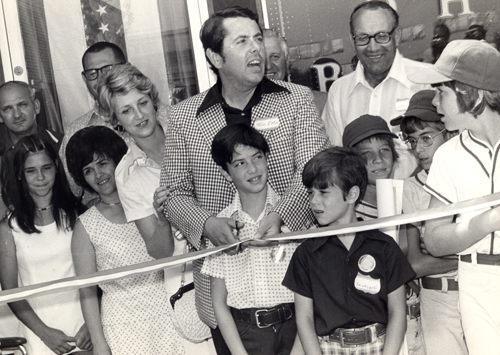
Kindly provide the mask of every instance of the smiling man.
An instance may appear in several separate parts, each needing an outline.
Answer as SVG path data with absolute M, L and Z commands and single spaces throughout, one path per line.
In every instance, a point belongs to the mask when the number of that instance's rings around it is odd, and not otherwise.
M 257 240 L 265 234 L 277 234 L 283 224 L 293 230 L 305 227 L 312 222 L 313 217 L 307 206 L 307 195 L 300 178 L 303 167 L 309 159 L 328 145 L 322 122 L 318 117 L 311 92 L 307 88 L 289 83 L 272 81 L 264 77 L 265 65 L 265 52 L 262 33 L 254 13 L 241 7 L 231 7 L 214 14 L 204 23 L 200 35 L 207 59 L 218 78 L 217 83 L 210 89 L 180 103 L 172 109 L 170 127 L 166 137 L 166 146 L 161 176 L 161 184 L 170 188 L 171 193 L 165 205 L 170 221 L 180 229 L 195 249 L 205 249 L 208 239 L 216 246 L 235 242 L 236 224 L 233 219 L 216 217 L 232 200 L 236 191 L 234 185 L 227 181 L 211 158 L 211 143 L 216 133 L 227 124 L 244 123 L 254 127 L 266 138 L 270 146 L 269 167 L 269 185 L 282 198 L 262 221 L 256 235 Z M 216 324 L 211 303 L 209 278 L 200 274 L 203 261 L 196 260 L 194 264 L 194 274 L 198 313 L 201 319 L 213 328 L 214 342 L 219 354 L 228 353 Z
M 266 69 L 265 74 L 267 78 L 272 79 L 289 81 L 287 80 L 288 74 L 288 58 L 289 52 L 286 40 L 278 34 L 275 30 L 269 29 L 263 29 L 264 44 L 266 52 Z
M 389 123 L 392 118 L 402 115 L 406 110 L 412 95 L 428 86 L 413 83 L 406 78 L 408 74 L 429 67 L 429 64 L 413 61 L 402 57 L 398 50 L 401 37 L 399 27 L 399 17 L 396 11 L 384 1 L 369 1 L 358 5 L 351 14 L 350 21 L 351 40 L 359 61 L 355 71 L 336 80 L 332 85 L 329 91 L 328 100 L 322 115 L 327 133 L 333 145 L 342 145 L 341 135 L 346 125 L 361 115 L 366 114 L 382 117 Z M 404 178 L 409 176 L 416 167 L 416 162 L 401 140 L 396 140 L 396 147 L 400 156 L 401 167 L 396 173 L 396 178 Z

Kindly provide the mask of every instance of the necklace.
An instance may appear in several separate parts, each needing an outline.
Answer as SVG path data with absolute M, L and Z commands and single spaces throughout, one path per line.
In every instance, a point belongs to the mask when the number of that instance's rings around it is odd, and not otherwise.
M 102 200 L 99 201 L 104 204 L 109 206 L 113 206 L 121 204 L 121 201 L 114 203 L 107 203 Z
M 54 206 L 52 205 L 51 205 L 41 208 L 36 207 L 36 210 L 40 211 L 44 211 L 48 210 Z

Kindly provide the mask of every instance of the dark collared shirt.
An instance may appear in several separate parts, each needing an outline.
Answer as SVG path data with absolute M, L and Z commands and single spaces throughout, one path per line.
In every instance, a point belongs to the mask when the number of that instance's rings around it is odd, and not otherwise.
M 222 95 L 222 83 L 219 79 L 216 84 L 210 89 L 202 103 L 198 109 L 196 115 L 197 116 L 207 109 L 217 104 L 221 105 L 224 112 L 227 124 L 244 123 L 250 125 L 251 123 L 251 114 L 252 108 L 260 102 L 263 94 L 278 92 L 289 92 L 286 88 L 276 84 L 268 79 L 264 77 L 262 81 L 257 86 L 253 95 L 243 110 L 231 107 L 226 102 Z
M 37 126 L 37 134 L 41 137 L 48 141 L 54 148 L 57 154 L 62 141 L 63 134 L 59 132 L 51 131 L 40 126 Z M 0 124 L 0 151 L 5 152 L 10 149 L 14 146 L 9 136 L 8 129 L 4 124 Z
M 282 284 L 294 292 L 306 297 L 313 299 L 315 328 L 318 336 L 330 335 L 336 328 L 347 328 L 360 327 L 374 323 L 388 324 L 388 294 L 397 289 L 405 283 L 415 277 L 415 273 L 397 244 L 391 237 L 376 230 L 357 233 L 349 251 L 337 236 L 309 239 L 297 248 L 293 256 Z

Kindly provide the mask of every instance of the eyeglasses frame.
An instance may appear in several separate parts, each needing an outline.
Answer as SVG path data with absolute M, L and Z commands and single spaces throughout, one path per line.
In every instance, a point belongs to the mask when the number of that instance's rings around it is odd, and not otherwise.
M 355 45 L 360 47 L 365 46 L 367 46 L 370 42 L 372 38 L 374 39 L 376 43 L 381 44 L 386 44 L 390 42 L 393 34 L 398 27 L 396 25 L 391 31 L 387 32 L 384 31 L 375 33 L 374 35 L 363 34 L 362 33 L 363 37 L 365 35 L 368 37 L 368 40 L 366 44 L 358 44 L 356 40 L 356 37 L 361 35 L 353 35 L 352 38 L 354 42 Z M 381 34 L 386 34 L 390 37 L 389 38 L 387 42 L 382 42 L 377 41 L 376 36 L 377 36 Z
M 418 137 L 418 139 L 412 138 L 410 138 L 416 140 L 415 144 L 415 148 L 412 148 L 412 144 L 409 141 L 409 139 L 406 139 L 404 143 L 408 146 L 410 150 L 415 150 L 417 147 L 419 143 L 420 143 L 422 147 L 428 147 L 432 146 L 434 142 L 434 138 L 446 131 L 446 128 L 433 135 L 427 134 L 423 135 Z M 428 145 L 424 145 L 422 144 L 422 140 L 421 138 L 425 136 L 427 136 L 431 139 L 431 143 Z
M 103 66 L 99 68 L 93 68 L 82 71 L 81 73 L 85 78 L 86 80 L 91 81 L 97 80 L 97 79 L 99 76 L 99 74 L 102 74 L 102 70 L 105 68 L 111 67 L 110 70 L 115 66 L 117 65 L 126 64 L 124 63 L 117 63 L 115 64 L 110 64 Z M 92 71 L 95 70 L 98 74 L 94 79 L 90 79 L 88 78 L 86 73 Z

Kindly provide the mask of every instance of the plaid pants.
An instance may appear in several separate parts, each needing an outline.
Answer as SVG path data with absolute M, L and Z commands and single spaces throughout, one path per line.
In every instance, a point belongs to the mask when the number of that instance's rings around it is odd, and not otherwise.
M 382 355 L 383 351 L 384 344 L 385 338 L 385 334 L 380 335 L 374 342 L 360 345 L 348 346 L 342 347 L 340 342 L 329 341 L 329 336 L 318 336 L 321 350 L 323 355 Z

